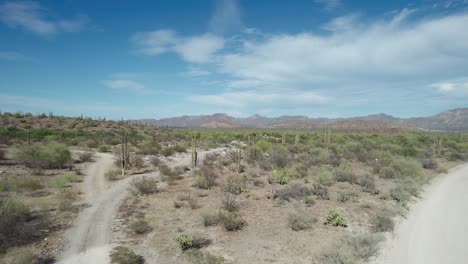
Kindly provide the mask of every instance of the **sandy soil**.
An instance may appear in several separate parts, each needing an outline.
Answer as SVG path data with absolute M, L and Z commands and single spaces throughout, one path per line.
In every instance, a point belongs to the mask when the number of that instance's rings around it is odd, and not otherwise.
M 424 193 L 420 202 L 414 205 L 408 218 L 402 222 L 395 232 L 394 237 L 389 241 L 387 246 L 377 263 L 382 264 L 413 264 L 468 263 L 468 228 L 466 222 L 468 215 L 468 164 L 464 164 L 452 169 L 449 173 L 434 180 Z

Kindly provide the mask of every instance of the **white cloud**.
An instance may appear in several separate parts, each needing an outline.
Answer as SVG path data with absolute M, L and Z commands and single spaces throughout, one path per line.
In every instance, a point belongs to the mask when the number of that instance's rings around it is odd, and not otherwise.
M 211 19 L 210 23 L 210 27 L 213 32 L 220 33 L 225 33 L 230 31 L 234 31 L 238 30 L 242 27 L 242 23 L 241 19 L 238 5 L 236 0 L 216 0 L 216 6 L 215 11 Z
M 102 82 L 104 85 L 110 88 L 115 89 L 132 91 L 137 92 L 142 92 L 147 90 L 145 86 L 142 84 L 138 82 L 132 80 L 120 79 L 113 79 L 111 80 L 106 80 Z
M 214 53 L 223 48 L 224 46 L 224 42 L 223 38 L 210 34 L 206 34 L 199 36 L 195 36 L 188 38 L 183 39 L 183 40 L 175 45 L 175 50 L 181 57 L 187 61 L 197 63 L 204 63 L 212 61 Z
M 231 92 L 227 92 L 210 95 L 198 95 L 190 96 L 188 99 L 192 101 L 204 104 L 238 108 L 245 107 L 253 105 L 260 106 L 276 105 L 277 107 L 290 104 L 297 105 L 304 105 L 321 104 L 327 102 L 329 98 L 314 92 L 293 90 L 291 91 L 277 91 L 268 93 L 264 93 L 253 90 L 254 91 Z
M 468 95 L 468 78 L 459 78 L 461 79 L 451 80 L 445 81 L 432 84 L 431 87 L 435 88 L 438 92 L 444 95 L 453 96 L 461 96 Z
M 39 3 L 30 1 L 10 1 L 3 3 L 0 7 L 0 20 L 12 28 L 22 28 L 37 34 L 44 35 L 55 33 L 60 31 L 69 32 L 73 32 L 80 31 L 88 23 L 89 19 L 86 15 L 79 15 L 72 19 L 52 19 L 47 16 L 47 9 L 43 8 Z
M 215 53 L 224 47 L 224 38 L 208 33 L 190 37 L 180 37 L 176 35 L 174 31 L 165 29 L 163 30 L 159 30 L 148 32 L 141 32 L 134 34 L 131 40 L 139 47 L 137 52 L 150 55 L 156 55 L 167 52 L 175 52 L 185 60 L 189 62 L 198 63 L 204 63 L 212 61 Z
M 7 51 L 1 52 L 0 50 L 0 60 L 14 61 L 23 60 L 27 60 L 28 58 L 22 54 L 17 52 L 11 52 Z
M 247 42 L 242 50 L 221 55 L 218 61 L 222 72 L 231 76 L 238 82 L 262 83 L 267 87 L 324 87 L 342 87 L 349 86 L 356 87 L 364 83 L 377 89 L 384 82 L 420 81 L 429 78 L 445 79 L 449 76 L 462 73 L 468 66 L 468 34 L 462 34 L 468 24 L 468 13 L 424 20 L 414 23 L 395 23 L 393 18 L 386 21 L 380 21 L 368 24 L 356 22 L 357 26 L 352 26 L 323 35 L 311 33 L 286 34 L 271 36 L 262 41 Z
M 195 77 L 206 76 L 211 75 L 211 72 L 200 68 L 194 67 L 190 67 L 187 71 L 182 74 L 186 76 Z

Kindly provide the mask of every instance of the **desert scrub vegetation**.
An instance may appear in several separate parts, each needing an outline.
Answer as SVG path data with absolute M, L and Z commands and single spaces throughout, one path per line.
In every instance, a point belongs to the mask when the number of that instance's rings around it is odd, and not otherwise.
M 79 161 L 82 162 L 88 162 L 92 161 L 94 154 L 95 153 L 89 152 L 80 152 L 78 155 Z
M 45 169 L 53 169 L 55 168 L 60 169 L 64 167 L 72 161 L 71 153 L 65 145 L 63 144 L 52 142 L 47 145 L 43 146 L 39 145 L 24 145 L 17 148 L 13 151 L 13 159 L 17 160 L 21 164 L 28 168 L 32 169 L 34 173 L 39 174 Z
M 116 264 L 144 264 L 145 260 L 142 256 L 138 255 L 128 248 L 123 246 L 119 246 L 115 248 L 114 248 L 111 253 L 110 255 L 111 263 Z
M 196 249 L 190 249 L 185 252 L 186 258 L 193 264 L 221 264 L 225 263 L 225 259 L 222 257 L 213 255 L 208 252 L 204 252 L 200 250 Z
M 159 186 L 159 182 L 155 178 L 148 176 L 140 176 L 142 177 L 137 177 L 133 178 L 130 182 L 130 188 L 129 186 L 130 192 L 134 195 L 147 195 L 157 193 L 160 191 Z
M 174 239 L 177 244 L 182 251 L 186 251 L 190 249 L 199 249 L 203 247 L 208 246 L 211 242 L 211 240 L 203 237 L 197 234 L 181 233 L 180 233 L 176 235 Z
M 290 201 L 291 199 L 298 200 L 298 201 L 303 200 L 307 197 L 308 197 L 312 194 L 312 190 L 308 187 L 307 186 L 300 183 L 293 183 L 293 184 L 286 186 L 281 189 L 276 191 L 274 194 L 274 198 L 276 198 L 282 201 Z
M 226 231 L 237 231 L 242 229 L 247 223 L 242 217 L 240 213 L 237 211 L 232 211 L 220 210 L 218 214 L 218 218 L 219 222 Z
M 15 246 L 24 245 L 43 238 L 44 234 L 41 230 L 50 228 L 50 220 L 47 214 L 37 215 L 32 212 L 30 208 L 20 201 L 4 195 L 0 195 L 0 253 L 4 253 L 8 249 Z
M 152 229 L 148 222 L 142 219 L 138 219 L 133 221 L 130 223 L 129 228 L 134 234 L 144 234 L 150 232 Z
M 318 220 L 310 215 L 310 214 L 303 210 L 298 210 L 296 211 L 288 214 L 288 226 L 294 231 L 299 231 L 304 230 L 311 229 L 314 223 Z
M 328 224 L 334 226 L 338 226 L 347 227 L 348 225 L 348 223 L 346 219 L 342 213 L 336 209 L 333 209 L 329 211 L 325 217 L 325 224 Z
M 371 230 L 374 232 L 391 232 L 394 230 L 395 224 L 393 218 L 390 216 L 386 214 L 382 213 L 378 214 L 372 219 L 371 224 Z
M 200 170 L 195 173 L 199 175 L 194 185 L 195 186 L 201 189 L 210 189 L 215 186 L 217 185 L 216 179 L 218 178 L 218 175 L 215 169 L 216 168 L 214 168 L 210 166 L 204 165 Z
M 363 232 L 364 233 L 353 234 L 344 236 L 340 240 L 333 243 L 320 254 L 319 259 L 321 264 L 342 264 L 365 263 L 378 254 L 380 244 L 383 240 L 383 237 L 379 234 Z

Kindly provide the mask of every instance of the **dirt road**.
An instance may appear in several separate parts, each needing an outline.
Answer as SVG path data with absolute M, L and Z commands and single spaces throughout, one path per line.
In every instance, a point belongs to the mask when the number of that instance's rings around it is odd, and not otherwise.
M 84 202 L 87 206 L 80 213 L 73 226 L 65 235 L 66 247 L 62 255 L 60 256 L 59 263 L 74 264 L 105 263 L 109 263 L 109 253 L 111 248 L 112 236 L 112 221 L 119 206 L 124 199 L 128 194 L 128 188 L 130 180 L 134 177 L 138 177 L 141 175 L 136 175 L 111 183 L 106 180 L 105 173 L 112 168 L 114 160 L 111 154 L 98 153 L 95 157 L 95 162 L 89 165 L 85 172 L 86 176 L 83 185 L 83 190 L 85 197 Z M 181 153 L 165 161 L 170 167 L 178 166 L 190 165 L 191 159 L 190 153 Z M 224 148 L 219 148 L 200 152 L 200 157 L 204 157 L 208 153 L 224 151 Z M 153 172 L 144 175 L 159 177 L 159 172 Z
M 402 222 L 395 232 L 394 238 L 389 241 L 388 246 L 384 251 L 378 262 L 380 264 L 455 264 L 468 263 L 468 164 L 464 164 L 452 170 L 446 175 L 435 180 L 424 193 L 422 199 L 412 209 L 407 219 Z

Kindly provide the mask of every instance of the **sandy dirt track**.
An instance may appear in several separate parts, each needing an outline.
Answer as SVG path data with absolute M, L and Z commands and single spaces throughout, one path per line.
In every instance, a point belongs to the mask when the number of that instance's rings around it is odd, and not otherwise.
M 395 231 L 393 238 L 389 241 L 387 246 L 380 257 L 378 263 L 383 264 L 455 264 L 468 263 L 468 163 L 452 169 L 449 173 L 434 180 L 424 193 L 422 199 L 412 207 L 410 214 L 407 219 L 402 222 Z
M 71 229 L 66 232 L 65 238 L 66 246 L 64 252 L 60 257 L 58 263 L 73 264 L 110 263 L 109 254 L 112 247 L 112 222 L 120 204 L 128 194 L 128 188 L 130 180 L 141 175 L 135 175 L 112 183 L 107 181 L 104 174 L 113 167 L 114 158 L 112 154 L 100 153 L 95 154 L 95 161 L 88 166 L 85 172 L 86 175 L 83 184 L 84 199 L 85 207 L 79 215 Z M 179 153 L 166 162 L 170 167 L 190 165 L 191 161 L 191 153 Z M 225 147 L 206 151 L 199 151 L 200 157 L 204 157 L 208 153 L 225 151 Z M 159 171 L 143 174 L 146 176 L 159 177 Z

